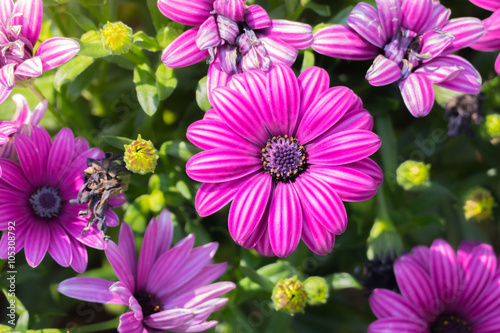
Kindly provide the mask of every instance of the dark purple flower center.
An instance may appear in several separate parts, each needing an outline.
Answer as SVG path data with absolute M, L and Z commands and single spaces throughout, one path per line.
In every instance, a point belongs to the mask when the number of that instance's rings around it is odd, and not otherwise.
M 12 64 L 16 65 L 23 62 L 27 59 L 32 57 L 32 53 L 33 47 L 30 41 L 21 34 L 21 26 L 13 26 L 13 18 L 22 14 L 16 14 L 6 19 L 5 25 L 0 25 L 0 68 L 8 64 Z
M 467 322 L 458 316 L 452 315 L 441 315 L 431 328 L 431 333 L 471 333 L 471 328 Z
M 40 218 L 48 220 L 52 219 L 56 217 L 60 214 L 62 205 L 62 200 L 60 192 L 57 188 L 52 187 L 45 185 L 34 190 L 29 198 L 29 202 L 34 215 Z
M 155 295 L 147 292 L 145 291 L 139 291 L 134 294 L 134 298 L 137 300 L 141 307 L 143 315 L 145 317 L 150 315 L 161 311 L 163 306 L 160 299 Z
M 306 152 L 304 147 L 300 144 L 296 138 L 286 136 L 276 136 L 268 140 L 266 145 L 262 150 L 262 155 L 261 159 L 263 163 L 264 170 L 272 176 L 277 181 L 292 181 L 306 169 Z

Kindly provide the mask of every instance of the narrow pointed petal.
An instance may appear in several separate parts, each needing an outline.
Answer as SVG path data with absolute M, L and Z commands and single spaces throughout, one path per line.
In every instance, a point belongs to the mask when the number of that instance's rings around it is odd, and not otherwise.
M 203 286 L 190 291 L 174 299 L 169 300 L 165 305 L 166 307 L 174 305 L 181 306 L 185 308 L 192 308 L 200 305 L 207 301 L 215 298 L 235 288 L 235 284 L 232 282 L 217 282 L 212 284 Z
M 430 273 L 431 279 L 435 285 L 436 290 L 439 298 L 443 304 L 447 304 L 454 303 L 461 292 L 460 287 L 461 280 L 460 272 L 456 255 L 452 247 L 448 243 L 441 239 L 433 241 L 430 251 L 431 252 L 430 263 Z
M 14 8 L 14 4 L 12 0 L 2 0 L 4 1 L 0 1 L 0 24 L 5 24 L 6 20 L 11 16 Z
M 454 76 L 442 82 L 436 84 L 442 87 L 449 89 L 468 94 L 478 94 L 481 90 L 482 79 L 479 73 L 470 62 L 460 56 L 454 55 L 445 55 L 432 60 L 424 66 L 437 66 L 437 67 L 454 65 L 464 69 L 458 75 Z
M 153 265 L 157 258 L 157 241 L 158 229 L 159 225 L 156 223 L 150 223 L 147 227 L 141 248 L 139 255 L 137 270 L 137 274 L 136 285 L 137 290 L 142 290 L 145 288 L 147 280 Z
M 58 285 L 57 290 L 61 293 L 69 297 L 90 302 L 110 304 L 124 304 L 124 302 L 117 296 L 112 293 L 109 289 L 115 282 L 93 277 L 74 277 L 63 281 Z
M 78 273 L 83 273 L 86 269 L 88 258 L 87 251 L 84 245 L 78 241 L 76 242 L 71 242 L 72 252 L 72 256 L 71 267 Z
M 361 36 L 370 43 L 380 48 L 383 48 L 387 41 L 391 36 L 387 36 L 380 23 L 378 12 L 373 6 L 363 2 L 357 4 L 351 12 L 346 21 L 349 26 Z
M 186 166 L 186 171 L 189 177 L 197 181 L 211 183 L 223 182 L 237 179 L 261 169 L 262 165 L 259 156 L 251 155 L 245 151 L 241 151 L 230 149 L 219 148 L 213 149 L 199 153 L 192 157 L 188 162 Z
M 421 31 L 425 31 L 437 28 L 441 28 L 447 22 L 448 22 L 450 14 L 451 14 L 451 10 L 444 6 L 439 2 L 438 1 L 434 1 L 433 5 L 433 9 L 431 17 L 428 21 L 428 25 Z
M 50 239 L 51 239 L 48 250 L 53 259 L 60 265 L 64 267 L 68 267 L 72 260 L 72 253 L 70 236 L 68 234 L 59 224 L 53 223 L 50 227 Z
M 295 127 L 298 118 L 300 105 L 300 92 L 297 79 L 291 68 L 282 64 L 276 64 L 266 77 L 266 83 L 267 95 L 269 99 L 269 105 L 273 118 L 274 125 L 272 129 L 274 135 L 291 135 Z
M 247 184 L 238 191 L 230 208 L 229 213 L 229 231 L 232 238 L 240 245 L 246 243 L 246 239 L 256 230 L 265 212 L 269 202 L 273 187 L 272 178 L 269 174 L 261 173 L 249 180 Z
M 374 179 L 368 175 L 360 171 L 344 166 L 324 166 L 310 165 L 310 170 L 311 174 L 327 183 L 338 195 L 342 201 L 354 202 L 367 200 L 373 197 L 377 191 L 377 185 Z
M 408 318 L 392 317 L 377 320 L 369 325 L 367 333 L 381 333 L 394 332 L 417 333 L 421 333 L 426 332 L 425 326 L 412 322 Z
M 47 175 L 50 184 L 55 185 L 58 183 L 60 178 L 64 175 L 64 171 L 68 169 L 68 167 L 72 161 L 72 153 L 74 146 L 74 137 L 72 131 L 68 128 L 62 128 L 55 139 L 51 149 L 48 157 L 47 168 L 52 175 Z
M 431 16 L 433 8 L 433 0 L 421 0 L 417 1 L 407 0 L 403 0 L 401 9 L 402 13 L 401 25 L 405 28 L 411 30 L 416 33 L 419 34 L 423 32 L 422 28 L 425 28 L 427 21 Z
M 328 136 L 344 131 L 349 130 L 363 130 L 372 131 L 373 125 L 373 118 L 367 110 L 363 109 L 348 111 L 335 125 L 324 133 L 318 140 L 322 140 Z
M 411 73 L 407 78 L 399 83 L 399 85 L 404 103 L 412 115 L 416 117 L 424 117 L 430 112 L 434 103 L 434 89 L 430 81 L 425 76 L 418 73 Z
M 351 105 L 354 99 L 354 95 L 353 91 L 345 87 L 332 87 L 321 94 L 309 107 L 305 112 L 299 125 L 296 132 L 296 136 L 303 145 L 308 143 L 316 138 L 325 132 L 339 121 L 347 111 Z
M 158 297 L 162 298 L 169 297 L 166 299 L 171 299 L 182 296 L 184 294 L 189 293 L 193 290 L 211 283 L 221 276 L 225 271 L 227 267 L 227 263 L 224 262 L 203 267 L 203 273 L 198 274 L 194 277 L 187 283 L 174 290 L 167 289 L 163 289 L 158 295 Z
M 14 12 L 22 14 L 22 16 L 14 18 L 13 24 L 18 25 L 22 25 L 21 34 L 29 40 L 33 46 L 37 43 L 39 36 L 42 24 L 43 16 L 43 0 L 18 0 L 15 5 Z
M 158 0 L 158 7 L 160 12 L 168 18 L 172 20 L 186 25 L 197 26 L 201 25 L 211 14 L 210 13 L 213 9 L 213 0 L 192 0 L 188 1 L 180 0 Z
M 314 41 L 312 47 L 318 53 L 332 57 L 349 60 L 363 60 L 374 59 L 380 54 L 380 49 L 368 42 L 350 27 L 338 24 L 336 24 L 321 29 L 314 34 Z
M 276 185 L 270 208 L 268 224 L 269 238 L 273 252 L 280 257 L 285 257 L 291 254 L 299 243 L 302 229 L 302 210 L 299 197 L 294 187 L 291 183 L 285 183 L 281 182 Z
M 369 300 L 370 306 L 373 312 L 379 319 L 395 317 L 408 318 L 417 323 L 420 322 L 425 325 L 423 319 L 418 316 L 419 312 L 415 308 L 413 304 L 399 294 L 387 289 L 380 289 L 376 288 L 371 294 Z
M 2 181 L 4 181 L 8 184 L 26 193 L 32 188 L 28 181 L 25 177 L 24 173 L 21 167 L 16 163 L 10 160 L 4 158 L 0 158 L 0 166 L 3 170 Z
M 374 61 L 371 67 L 369 68 L 365 77 L 371 85 L 376 86 L 381 86 L 385 85 L 390 84 L 397 81 L 401 78 L 401 70 L 398 65 L 398 64 L 382 55 L 379 55 Z
M 313 44 L 313 38 L 312 29 L 310 25 L 298 22 L 290 21 L 288 20 L 276 19 L 272 20 L 272 24 L 270 28 L 266 29 L 266 33 L 278 38 L 289 45 L 295 48 L 299 49 L 303 49 L 307 48 Z
M 474 44 L 477 41 L 484 35 L 485 31 L 483 23 L 478 18 L 470 17 L 463 17 L 449 20 L 442 28 L 443 31 L 450 33 L 455 37 L 452 43 L 445 49 L 444 53 L 451 53 Z
M 248 142 L 238 135 L 226 125 L 223 121 L 211 120 L 201 120 L 193 123 L 189 126 L 186 135 L 190 142 L 191 142 L 201 149 L 205 150 L 217 148 L 226 148 L 230 149 L 248 144 Z
M 352 163 L 344 165 L 345 166 L 362 172 L 368 175 L 374 179 L 377 187 L 381 185 L 383 181 L 383 174 L 382 170 L 378 165 L 378 164 L 369 158 L 366 158 L 359 161 Z
M 318 177 L 315 177 L 313 173 L 307 172 L 299 176 L 296 180 L 294 186 L 303 203 L 304 214 L 308 214 L 324 226 L 327 231 L 336 235 L 343 233 L 347 226 L 347 215 L 343 204 L 339 197 L 335 192 L 332 187 Z
M 231 80 L 232 76 L 225 73 L 220 66 L 219 62 L 217 60 L 210 64 L 209 69 L 207 75 L 207 93 L 209 101 L 212 106 L 214 105 L 213 100 L 213 91 L 218 87 L 225 87 L 230 80 Z
M 123 255 L 125 260 L 127 263 L 130 270 L 135 277 L 136 274 L 136 263 L 137 261 L 136 256 L 134 239 L 133 235 L 132 230 L 129 224 L 123 222 L 120 227 L 119 240 L 118 246 Z
M 219 210 L 230 202 L 234 197 L 239 188 L 245 184 L 254 174 L 250 174 L 250 175 L 236 179 L 236 180 L 219 183 L 203 183 L 197 193 L 195 200 L 195 206 L 197 211 L 200 216 L 204 217 L 212 214 Z
M 106 256 L 114 271 L 119 280 L 130 290 L 134 290 L 135 286 L 135 282 L 134 277 L 131 272 L 126 260 L 117 245 L 113 242 L 109 241 L 106 247 L 105 252 Z
M 329 254 L 333 249 L 335 241 L 335 235 L 331 233 L 324 228 L 322 224 L 315 220 L 312 216 L 307 213 L 303 213 L 303 218 L 302 233 L 301 237 L 304 242 L 315 254 L 323 256 Z M 305 208 L 303 204 L 303 211 L 305 211 L 306 207 Z
M 226 17 L 235 22 L 242 21 L 244 17 L 245 7 L 244 1 L 240 0 L 216 0 L 213 4 L 214 10 L 220 15 Z
M 497 0 L 470 0 L 472 3 L 480 7 L 490 11 L 494 11 L 500 8 L 500 2 Z
M 196 43 L 196 38 L 199 28 L 193 28 L 184 32 L 166 47 L 162 54 L 161 59 L 166 66 L 172 68 L 184 67 L 198 62 L 208 57 L 209 54 L 207 50 L 200 50 Z
M 33 186 L 38 186 L 42 184 L 45 180 L 45 174 L 46 166 L 42 164 L 38 150 L 35 144 L 31 140 L 21 134 L 16 136 L 15 144 L 16 150 L 18 154 L 19 160 L 25 176 Z
M 44 257 L 49 247 L 51 240 L 51 236 L 49 226 L 43 221 L 36 221 L 32 225 L 27 232 L 24 250 L 25 252 L 27 263 L 32 267 L 38 266 Z
M 267 53 L 273 64 L 284 64 L 290 66 L 294 63 L 296 59 L 298 54 L 298 50 L 280 39 L 270 35 L 258 33 L 257 36 L 262 44 L 263 44 Z
M 432 58 L 435 58 L 441 54 L 453 41 L 455 39 L 454 35 L 448 32 L 434 31 L 427 31 L 422 37 L 421 44 L 421 49 L 420 54 L 430 53 L 432 56 Z
M 474 324 L 474 328 L 476 332 L 485 333 L 495 333 L 500 331 L 500 319 L 498 315 L 498 311 L 493 310 L 492 313 L 490 313 L 482 318 L 480 319 L 482 320 L 475 325 Z
M 379 19 L 386 36 L 390 39 L 398 33 L 400 29 L 401 24 L 402 12 L 402 0 L 376 0 L 377 7 L 379 14 Z
M 43 72 L 43 67 L 42 62 L 39 57 L 34 57 L 28 59 L 19 65 L 15 70 L 15 75 L 26 77 L 36 77 L 40 76 Z
M 196 39 L 195 39 L 197 47 L 201 50 L 207 49 L 211 47 L 215 47 L 219 45 L 221 41 L 220 39 L 216 21 L 215 16 L 209 16 L 205 22 L 201 25 L 197 33 Z
M 194 312 L 190 309 L 168 309 L 170 310 L 161 311 L 157 313 L 154 313 L 149 316 L 145 318 L 144 323 L 153 328 L 164 330 L 171 330 L 176 331 L 175 328 L 183 325 L 190 321 L 190 319 L 194 317 Z
M 37 48 L 35 56 L 38 56 L 42 62 L 43 67 L 43 71 L 47 71 L 60 65 L 70 60 L 79 52 L 80 48 L 79 44 L 75 41 L 71 39 L 59 37 L 55 37 L 47 40 L 41 43 Z
M 316 100 L 318 96 L 328 89 L 330 84 L 330 79 L 328 74 L 325 69 L 318 67 L 314 66 L 308 68 L 301 73 L 298 78 L 298 81 L 301 92 L 301 104 L 299 120 L 298 119 L 299 123 L 306 109 L 308 109 L 312 102 Z
M 245 11 L 244 20 L 245 22 L 252 30 L 263 29 L 271 26 L 271 21 L 266 11 L 261 6 L 257 5 L 252 5 L 247 7 Z
M 378 150 L 381 144 L 380 139 L 377 135 L 370 131 L 358 130 L 352 130 L 350 131 L 344 131 L 331 136 L 306 148 L 309 154 L 308 163 L 310 164 L 333 165 L 340 165 L 355 162 L 369 156 Z

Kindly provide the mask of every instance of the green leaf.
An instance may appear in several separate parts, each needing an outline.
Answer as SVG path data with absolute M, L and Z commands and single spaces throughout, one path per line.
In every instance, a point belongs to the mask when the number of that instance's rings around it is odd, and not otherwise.
M 2 288 L 2 291 L 7 299 L 9 306 L 12 304 L 15 305 L 15 311 L 18 315 L 18 317 L 16 323 L 16 330 L 23 332 L 25 332 L 28 328 L 29 318 L 29 314 L 28 312 L 22 303 L 15 295 L 15 294 L 10 292 L 6 289 Z
M 75 57 L 75 58 L 59 67 L 54 77 L 54 86 L 57 91 L 60 92 L 61 86 L 67 83 L 72 81 L 94 62 L 94 58 L 87 56 L 79 55 Z
M 85 31 L 97 30 L 98 28 L 92 20 L 85 16 L 75 12 L 72 12 L 66 11 L 65 14 L 71 17 L 80 28 Z
M 170 96 L 176 87 L 178 82 L 172 69 L 160 63 L 156 71 L 156 84 L 160 101 L 164 100 Z
M 80 40 L 77 39 L 77 41 L 80 45 L 80 50 L 79 55 L 84 56 L 95 58 L 105 57 L 111 55 L 110 51 L 105 49 L 103 45 L 100 41 L 98 42 L 88 42 Z
M 177 140 L 169 141 L 163 143 L 159 150 L 159 154 L 162 159 L 167 158 L 167 155 L 182 159 L 182 160 L 187 161 L 196 153 L 201 152 L 198 148 L 191 144 L 186 142 Z
M 156 38 L 151 37 L 147 35 L 144 32 L 140 31 L 133 35 L 134 39 L 134 45 L 143 49 L 144 49 L 155 52 L 161 50 L 161 48 Z
M 98 62 L 95 62 L 92 64 L 72 81 L 68 85 L 68 87 L 66 91 L 66 95 L 69 100 L 73 101 L 80 96 L 83 90 L 90 84 L 94 77 L 98 69 Z
M 398 164 L 397 159 L 397 150 L 396 139 L 393 127 L 391 117 L 386 113 L 376 118 L 376 131 L 380 138 L 382 143 L 381 147 L 382 161 L 384 173 L 391 176 L 395 175 Z
M 166 47 L 182 33 L 182 27 L 178 23 L 172 22 L 158 31 L 157 35 L 157 39 L 159 44 L 162 49 Z
M 212 108 L 212 107 L 209 102 L 208 98 L 207 85 L 207 76 L 206 76 L 199 80 L 198 85 L 196 91 L 196 99 L 197 103 L 201 110 L 205 111 L 205 112 Z
M 144 112 L 150 116 L 154 115 L 158 109 L 159 103 L 158 88 L 157 90 L 155 77 L 151 73 L 150 68 L 147 64 L 143 63 L 135 68 L 133 77 L 133 81 L 136 85 L 137 98 Z
M 102 137 L 105 142 L 118 149 L 123 150 L 124 150 L 124 145 L 130 145 L 133 141 L 134 140 L 124 137 L 115 136 L 107 135 L 103 135 Z
M 150 12 L 154 27 L 155 27 L 156 31 L 160 31 L 162 27 L 166 26 L 166 25 L 171 21 L 167 18 L 159 11 L 157 2 L 159 1 L 155 0 L 147 0 L 147 5 L 149 12 Z
M 301 72 L 310 67 L 314 66 L 315 62 L 315 58 L 314 54 L 311 50 L 307 49 L 304 52 L 303 60 L 301 68 Z
M 325 278 L 331 288 L 336 290 L 341 289 L 350 288 L 363 289 L 362 285 L 350 274 L 341 272 L 343 273 L 336 273 L 326 277 Z
M 311 1 L 306 6 L 306 8 L 308 8 L 312 10 L 317 14 L 324 17 L 328 17 L 331 15 L 330 11 L 330 7 L 327 5 L 323 5 L 317 4 Z

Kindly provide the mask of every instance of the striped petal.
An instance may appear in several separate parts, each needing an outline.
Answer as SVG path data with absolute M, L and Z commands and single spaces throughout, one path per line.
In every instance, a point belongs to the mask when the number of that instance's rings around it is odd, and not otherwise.
M 421 49 L 420 54 L 430 53 L 433 59 L 438 56 L 452 43 L 455 38 L 455 36 L 449 32 L 435 31 L 434 29 L 433 31 L 429 31 L 425 33 L 422 37 L 421 44 Z
M 135 290 L 135 280 L 125 258 L 117 245 L 113 242 L 109 241 L 105 249 L 105 253 L 107 258 L 119 280 L 130 290 Z
M 416 310 L 412 303 L 400 295 L 390 290 L 384 289 L 374 289 L 369 299 L 370 306 L 373 312 L 379 319 L 395 317 L 398 318 L 407 318 L 417 323 L 420 322 L 424 326 L 423 318 L 420 317 L 420 313 Z
M 461 280 L 461 272 L 459 269 L 459 264 L 454 250 L 447 242 L 441 239 L 436 239 L 430 248 L 430 275 L 433 282 L 439 298 L 442 304 L 450 304 L 455 302 L 459 295 L 462 281 Z
M 50 227 L 50 239 L 51 239 L 48 250 L 53 259 L 60 265 L 64 267 L 68 267 L 72 260 L 72 253 L 70 236 L 68 234 L 59 224 L 53 223 Z
M 205 22 L 201 25 L 197 33 L 196 39 L 195 39 L 197 47 L 201 50 L 204 50 L 209 48 L 218 46 L 221 41 L 218 30 L 216 21 L 215 16 L 209 16 Z
M 329 88 L 330 83 L 330 79 L 328 74 L 325 69 L 318 67 L 314 66 L 308 68 L 301 73 L 298 78 L 298 81 L 301 92 L 301 106 L 300 111 L 299 122 L 302 118 L 303 114 L 308 107 L 316 100 L 319 95 Z
M 158 0 L 158 8 L 162 14 L 172 20 L 186 25 L 197 26 L 201 25 L 211 14 L 210 13 L 213 9 L 213 0 L 188 0 L 190 1 L 182 0 Z
M 48 157 L 47 170 L 52 174 L 48 175 L 47 174 L 49 183 L 53 186 L 57 184 L 72 161 L 72 154 L 74 146 L 74 137 L 72 131 L 68 128 L 62 128 L 59 132 L 54 141 Z
M 54 37 L 47 40 L 41 43 L 37 48 L 35 56 L 38 56 L 42 62 L 44 72 L 56 67 L 70 60 L 79 52 L 80 48 L 79 44 L 74 40 L 67 38 L 58 37 Z
M 391 38 L 397 34 L 400 30 L 402 15 L 402 0 L 376 0 L 377 7 L 379 15 L 379 19 L 384 32 L 387 37 Z
M 490 11 L 494 11 L 500 8 L 500 1 L 498 0 L 470 0 L 472 3 L 480 7 Z
M 237 149 L 241 146 L 245 147 L 249 143 L 238 135 L 226 125 L 223 121 L 215 120 L 201 120 L 193 123 L 189 126 L 186 135 L 189 140 L 198 147 L 205 150 L 216 148 L 220 148 Z
M 14 4 L 12 0 L 2 0 L 4 1 L 0 1 L 0 24 L 5 24 L 8 17 L 9 18 L 11 16 L 14 8 Z
M 19 65 L 15 70 L 15 75 L 26 77 L 36 77 L 40 76 L 43 72 L 43 67 L 41 59 L 38 57 L 34 57 L 28 59 Z
M 213 91 L 218 87 L 225 87 L 230 80 L 231 82 L 232 76 L 227 74 L 222 69 L 218 61 L 217 60 L 210 64 L 207 75 L 207 93 L 210 105 L 214 106 L 213 99 Z
M 61 293 L 69 297 L 90 302 L 110 304 L 125 304 L 118 296 L 113 294 L 109 289 L 115 282 L 93 277 L 72 277 L 58 284 L 57 290 Z
M 0 85 L 8 89 L 10 94 L 10 91 L 13 87 L 15 83 L 15 78 L 14 74 L 15 66 L 14 64 L 8 64 L 1 67 L 0 72 Z M 6 97 L 5 95 L 5 99 L 8 95 L 8 93 Z
M 478 18 L 470 17 L 466 17 L 462 18 L 458 18 L 450 20 L 442 27 L 442 31 L 450 33 L 455 37 L 452 43 L 445 49 L 444 53 L 451 53 L 474 44 L 477 41 L 484 35 L 485 31 L 484 25 Z
M 38 266 L 44 257 L 50 245 L 51 239 L 50 229 L 46 221 L 42 220 L 41 221 L 37 221 L 31 225 L 27 232 L 25 244 L 24 249 L 26 257 L 27 263 L 32 267 Z
M 312 47 L 315 51 L 321 54 L 336 58 L 351 60 L 363 60 L 374 59 L 379 55 L 380 51 L 377 47 L 368 42 L 350 27 L 338 24 L 335 24 L 318 30 L 314 35 L 314 41 Z
M 120 225 L 119 241 L 118 246 L 124 258 L 127 263 L 129 268 L 132 273 L 132 275 L 136 276 L 137 267 L 137 261 L 135 248 L 134 237 L 130 225 L 124 222 Z
M 315 220 L 312 216 L 307 213 L 303 213 L 303 224 L 302 233 L 301 237 L 305 244 L 316 254 L 323 256 L 329 254 L 333 249 L 335 241 L 335 235 L 331 233 L 324 228 L 322 224 Z M 304 212 L 306 208 L 303 203 L 302 207 Z
M 426 66 L 451 66 L 449 65 L 457 66 L 464 70 L 457 75 L 443 82 L 437 83 L 441 87 L 464 93 L 469 94 L 478 94 L 481 90 L 482 79 L 479 73 L 470 62 L 460 56 L 454 55 L 444 55 L 446 56 L 441 56 L 425 65 Z
M 500 55 L 498 56 L 496 57 L 498 58 L 496 58 L 494 66 L 495 70 L 499 76 L 500 74 Z
M 271 26 L 271 21 L 268 14 L 261 6 L 257 5 L 252 5 L 247 7 L 245 11 L 244 20 L 245 22 L 252 30 L 263 29 Z
M 22 25 L 21 34 L 29 40 L 33 46 L 37 43 L 39 36 L 42 24 L 43 16 L 43 0 L 17 0 L 14 8 L 14 12 L 22 14 L 22 16 L 16 17 L 12 20 L 14 25 Z
M 271 35 L 259 33 L 258 32 L 257 36 L 260 41 L 264 46 L 268 56 L 273 64 L 277 64 L 280 63 L 285 65 L 290 66 L 294 63 L 296 58 L 298 54 L 298 50 L 280 39 L 275 37 Z
M 1 84 L 0 85 L 0 104 L 4 102 L 10 94 L 11 90 L 12 92 L 13 87 L 8 88 Z M 0 79 L 2 74 L 0 72 Z
M 196 38 L 199 28 L 193 28 L 184 32 L 166 47 L 162 54 L 161 59 L 166 66 L 172 68 L 184 67 L 198 62 L 206 58 L 209 54 L 207 50 L 200 50 L 196 43 Z
M 239 21 L 243 21 L 244 16 L 245 12 L 245 6 L 244 1 L 240 0 L 216 0 L 213 4 L 214 10 L 221 16 L 228 18 L 233 21 L 237 22 Z
M 478 41 L 470 46 L 472 48 L 478 50 L 487 52 L 499 50 L 500 48 L 500 38 L 498 38 L 500 31 L 500 11 L 495 11 L 490 17 L 486 18 L 483 22 L 486 32 Z
M 403 0 L 401 9 L 402 13 L 401 26 L 418 34 L 425 32 L 421 28 L 425 28 L 427 21 L 431 16 L 433 9 L 433 0 L 421 0 L 417 1 L 409 0 Z
M 407 318 L 402 318 L 396 317 L 394 318 L 386 318 L 377 320 L 371 324 L 368 328 L 368 333 L 390 333 L 394 332 L 417 333 L 422 333 L 427 332 L 425 326 L 419 325 L 416 323 L 412 322 Z
M 371 85 L 376 86 L 381 86 L 385 85 L 390 84 L 397 81 L 401 78 L 401 70 L 398 65 L 398 64 L 382 55 L 378 55 L 371 66 L 368 70 L 365 77 Z
M 274 37 L 278 38 L 282 41 L 295 48 L 299 49 L 303 49 L 307 48 L 313 44 L 313 38 L 312 29 L 310 25 L 298 22 L 291 21 L 287 20 L 277 19 L 272 21 L 272 25 L 265 31 Z
M 411 73 L 408 77 L 400 82 L 399 85 L 404 103 L 412 115 L 416 117 L 425 117 L 431 110 L 434 103 L 434 89 L 430 81 L 425 76 L 418 73 Z
M 361 36 L 370 43 L 380 48 L 384 47 L 387 41 L 391 36 L 387 36 L 380 23 L 378 11 L 371 5 L 364 3 L 358 3 L 353 9 L 347 18 L 346 23 Z

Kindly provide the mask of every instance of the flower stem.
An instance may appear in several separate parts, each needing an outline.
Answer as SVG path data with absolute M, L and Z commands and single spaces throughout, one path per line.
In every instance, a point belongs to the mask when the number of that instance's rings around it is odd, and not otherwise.
M 61 116 L 55 109 L 53 105 L 50 103 L 48 103 L 48 109 L 63 127 L 68 127 L 68 125 Z M 45 96 L 43 94 L 40 89 L 33 84 L 29 88 L 36 97 L 40 99 L 40 101 L 42 101 L 46 100 Z

